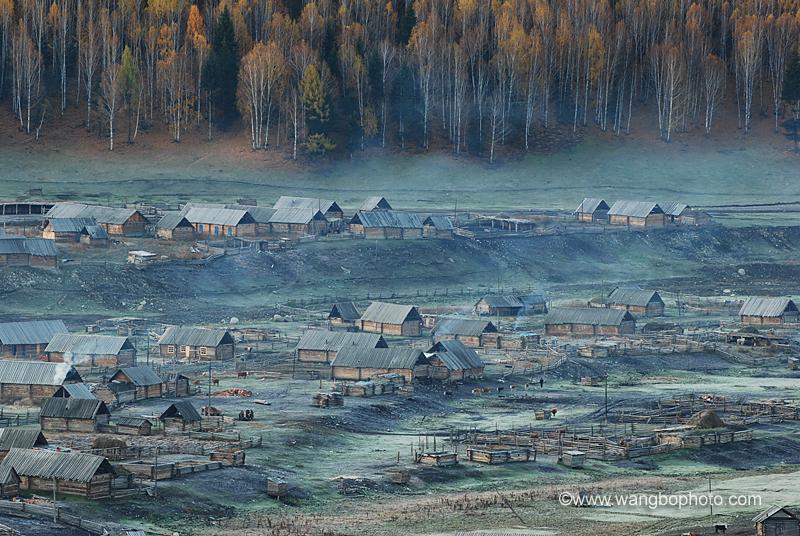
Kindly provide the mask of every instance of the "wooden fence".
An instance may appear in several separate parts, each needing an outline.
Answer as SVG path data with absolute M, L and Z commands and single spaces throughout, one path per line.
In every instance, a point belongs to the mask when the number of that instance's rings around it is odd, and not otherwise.
M 56 506 L 43 504 L 33 504 L 0 500 L 0 513 L 11 516 L 22 517 L 38 517 L 56 521 L 70 526 L 82 529 L 92 534 L 102 535 L 107 534 L 112 534 L 114 530 L 110 526 L 95 522 L 67 512 Z

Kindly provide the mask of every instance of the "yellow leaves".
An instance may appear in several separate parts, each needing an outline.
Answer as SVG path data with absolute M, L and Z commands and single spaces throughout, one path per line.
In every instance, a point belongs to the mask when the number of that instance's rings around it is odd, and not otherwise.
M 56 27 L 60 19 L 60 13 L 58 5 L 54 1 L 49 8 L 48 17 L 48 22 L 51 27 Z
M 201 35 L 205 36 L 205 27 L 203 18 L 196 4 L 193 4 L 190 9 L 187 22 L 187 35 L 193 42 L 197 35 Z

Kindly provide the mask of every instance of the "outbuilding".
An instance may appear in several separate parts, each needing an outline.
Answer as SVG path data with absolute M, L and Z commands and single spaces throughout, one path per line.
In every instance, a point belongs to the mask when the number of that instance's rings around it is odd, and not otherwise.
M 429 379 L 445 381 L 460 381 L 478 378 L 483 375 L 485 364 L 474 349 L 466 346 L 461 340 L 441 340 L 433 345 L 425 354 L 429 361 L 429 365 L 427 375 Z
M 340 302 L 334 304 L 327 318 L 328 322 L 331 327 L 351 327 L 355 326 L 356 321 L 361 317 L 361 313 L 358 309 L 354 302 Z
M 196 359 L 205 360 L 217 360 L 230 359 L 234 358 L 235 343 L 232 335 L 227 330 L 196 327 L 181 327 L 173 326 L 167 328 L 159 340 L 160 355 L 166 358 L 170 357 L 184 358 L 190 360 Z
M 73 383 L 60 386 L 53 396 L 55 398 L 73 398 L 93 400 L 98 398 L 89 388 L 85 383 Z
M 388 348 L 387 344 L 381 335 L 368 333 L 316 330 L 309 330 L 303 334 L 295 350 L 298 362 L 321 363 L 331 363 L 343 347 Z
M 327 233 L 329 225 L 329 220 L 322 211 L 314 209 L 304 208 L 284 208 L 275 210 L 269 220 L 269 228 L 272 236 L 285 238 L 296 239 L 304 236 L 323 235 Z
M 800 518 L 798 515 L 784 507 L 773 505 L 753 518 L 756 536 L 800 536 Z
M 566 335 L 586 336 L 603 335 L 615 336 L 635 333 L 635 318 L 627 311 L 618 309 L 602 308 L 552 308 L 545 320 L 545 331 L 547 335 L 555 336 Z
M 116 433 L 124 435 L 128 435 L 149 436 L 152 432 L 152 422 L 146 418 L 136 417 L 118 417 L 115 421 Z
M 458 340 L 468 347 L 477 348 L 484 346 L 484 337 L 489 334 L 497 334 L 497 329 L 491 321 L 478 319 L 470 319 L 445 317 L 440 320 L 433 329 L 433 335 L 434 341 L 449 340 Z M 496 335 L 493 338 L 496 344 Z
M 53 241 L 42 238 L 31 238 L 5 235 L 1 235 L 0 240 L 0 268 L 5 267 L 24 266 L 48 268 L 58 268 L 58 251 Z
M 664 213 L 665 223 L 670 224 L 680 224 L 682 215 L 690 210 L 690 207 L 684 203 L 668 201 L 669 202 L 659 202 L 658 205 Z
M 130 208 L 118 208 L 69 202 L 58 203 L 51 208 L 46 215 L 46 219 L 63 218 L 93 218 L 99 224 L 104 227 L 109 235 L 118 236 L 140 236 L 144 234 L 148 219 L 136 209 Z
M 104 247 L 108 246 L 109 240 L 109 236 L 105 228 L 98 224 L 86 225 L 81 229 L 79 240 L 81 244 L 100 247 Z
M 361 331 L 399 336 L 420 336 L 422 332 L 422 319 L 417 308 L 411 305 L 405 305 L 382 302 L 372 302 L 358 321 L 358 326 Z
M 797 306 L 792 299 L 781 297 L 750 297 L 744 303 L 739 312 L 741 322 L 746 324 L 761 325 L 781 325 L 787 323 L 796 323 L 800 321 L 800 313 Z
M 580 205 L 576 209 L 573 214 L 576 216 L 577 221 L 587 223 L 608 223 L 608 215 L 610 208 L 604 199 L 596 198 L 584 198 Z
M 53 218 L 45 221 L 42 236 L 45 239 L 52 240 L 58 242 L 79 242 L 81 230 L 86 226 L 98 224 L 93 218 Z
M 340 350 L 331 364 L 332 376 L 333 380 L 344 380 L 357 381 L 373 379 L 386 374 L 400 374 L 408 384 L 412 382 L 417 374 L 427 375 L 426 369 L 428 362 L 422 350 L 403 348 L 372 348 L 361 346 L 349 346 Z
M 202 418 L 190 401 L 180 401 L 172 404 L 158 417 L 162 424 L 165 432 L 176 432 L 197 431 L 201 429 L 202 425 Z
M 423 222 L 416 213 L 401 212 L 390 210 L 378 210 L 376 211 L 359 211 L 350 219 L 349 228 L 351 233 L 373 239 L 412 239 L 423 238 Z
M 117 394 L 118 400 L 122 401 L 121 398 L 125 398 L 125 401 L 132 396 L 132 400 L 135 401 L 153 398 L 161 398 L 165 392 L 165 384 L 163 379 L 151 368 L 147 366 L 137 366 L 133 367 L 124 367 L 119 369 L 112 375 L 108 384 L 109 388 Z M 122 396 L 124 392 L 128 396 Z
M 590 306 L 601 307 L 606 307 L 628 311 L 638 317 L 642 317 L 647 316 L 651 317 L 664 315 L 665 303 L 657 291 L 632 288 L 617 287 L 607 296 L 593 299 L 590 303 Z
M 184 217 L 193 225 L 196 239 L 223 239 L 227 237 L 256 237 L 256 222 L 248 210 L 213 207 L 193 206 L 186 211 Z
M 172 213 L 164 215 L 156 226 L 156 236 L 162 239 L 180 241 L 194 241 L 196 238 L 195 229 L 191 222 L 184 216 L 180 213 Z
M 371 196 L 366 198 L 364 202 L 360 205 L 357 211 L 388 210 L 392 210 L 392 208 L 388 201 L 384 197 L 380 196 Z
M 647 228 L 656 227 L 663 227 L 665 224 L 665 217 L 663 209 L 656 203 L 644 201 L 616 201 L 611 207 L 608 212 L 609 222 L 612 225 Z
M 31 321 L 0 323 L 0 358 L 27 359 L 36 359 L 43 355 L 48 344 L 56 334 L 65 334 L 69 331 L 62 320 L 37 320 Z
M 40 428 L 33 428 L 11 427 L 0 429 L 0 460 L 4 459 L 5 457 L 12 448 L 20 448 L 27 449 L 48 447 L 48 443 Z
M 507 295 L 488 295 L 481 298 L 474 306 L 474 312 L 479 315 L 494 316 L 507 316 L 514 317 L 524 315 L 542 314 L 547 313 L 547 303 L 545 297 L 540 294 L 528 294 L 523 296 Z
M 454 236 L 454 226 L 452 221 L 448 216 L 442 215 L 430 215 L 423 222 L 423 236 L 426 238 L 437 238 L 452 239 Z
M 85 497 L 89 499 L 103 499 L 112 496 L 112 482 L 116 472 L 105 457 L 91 454 L 41 449 L 28 449 L 12 448 L 0 465 L 0 475 L 11 466 L 20 477 L 20 489 L 52 494 L 54 490 L 58 493 Z
M 107 367 L 134 366 L 136 359 L 136 349 L 128 337 L 91 334 L 76 334 L 60 333 L 55 334 L 45 349 L 46 361 L 58 363 L 68 361 L 77 366 L 96 366 Z
M 97 431 L 98 425 L 109 423 L 110 413 L 106 405 L 103 401 L 95 399 L 63 398 L 51 398 L 43 401 L 39 416 L 40 425 L 42 430 L 46 431 L 91 433 Z
M 0 360 L 0 403 L 12 405 L 17 402 L 32 404 L 51 398 L 59 389 L 63 385 L 71 383 L 82 383 L 83 381 L 80 375 L 74 367 L 58 363 L 52 363 L 29 361 L 14 361 Z
M 344 216 L 343 211 L 335 201 L 323 199 L 302 197 L 282 196 L 274 203 L 273 208 L 281 210 L 288 209 L 301 209 L 317 211 L 321 212 L 327 220 L 341 220 Z

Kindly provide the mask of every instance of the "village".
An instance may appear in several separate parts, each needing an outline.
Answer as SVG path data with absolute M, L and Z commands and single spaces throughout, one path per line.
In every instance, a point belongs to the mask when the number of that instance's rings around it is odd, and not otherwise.
M 370 504 L 381 499 L 468 490 L 493 496 L 468 499 L 452 510 L 484 510 L 477 523 L 505 527 L 542 528 L 530 519 L 532 507 L 574 519 L 573 534 L 589 533 L 596 522 L 638 524 L 653 533 L 797 534 L 799 496 L 766 489 L 764 504 L 687 516 L 679 521 L 620 510 L 595 513 L 583 505 L 560 506 L 552 499 L 565 490 L 589 498 L 610 478 L 661 477 L 660 473 L 713 480 L 721 487 L 748 476 L 756 489 L 771 478 L 765 471 L 775 462 L 795 471 L 800 405 L 795 389 L 800 372 L 800 318 L 795 289 L 776 286 L 741 293 L 689 291 L 666 278 L 657 284 L 596 282 L 560 292 L 535 280 L 512 285 L 490 276 L 483 287 L 339 293 L 320 284 L 318 293 L 283 303 L 279 313 L 239 318 L 220 314 L 217 321 L 191 309 L 176 321 L 167 305 L 155 315 L 143 301 L 121 316 L 83 311 L 76 315 L 2 315 L 0 330 L 0 523 L 18 517 L 44 520 L 90 534 L 200 534 L 212 527 L 265 534 L 322 534 L 310 514 L 341 504 Z M 459 212 L 457 208 L 423 212 L 394 208 L 384 196 L 368 197 L 359 207 L 342 207 L 334 200 L 281 196 L 270 208 L 247 198 L 225 203 L 111 206 L 59 201 L 12 201 L 0 203 L 0 273 L 58 273 L 103 265 L 146 273 L 176 264 L 201 272 L 229 259 L 273 264 L 305 248 L 314 256 L 346 242 L 366 249 L 401 243 L 410 254 L 424 244 L 515 243 L 569 237 L 600 241 L 633 236 L 656 244 L 705 229 L 723 228 L 713 210 L 672 201 L 577 199 L 575 211 Z M 391 523 L 362 513 L 325 534 L 350 534 L 363 522 L 375 523 L 373 534 L 394 534 Z M 475 527 L 445 514 L 433 530 L 405 527 L 414 534 L 453 533 Z M 547 488 L 549 503 L 517 488 L 532 481 Z M 331 272 L 348 273 L 348 267 L 326 260 Z M 200 501 L 197 507 L 181 506 L 188 496 Z

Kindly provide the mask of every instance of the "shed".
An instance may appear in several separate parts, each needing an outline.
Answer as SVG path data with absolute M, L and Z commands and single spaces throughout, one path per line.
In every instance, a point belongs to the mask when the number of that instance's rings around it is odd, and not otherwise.
M 282 196 L 273 205 L 273 209 L 310 209 L 321 212 L 327 220 L 336 219 L 343 219 L 343 211 L 335 201 L 323 199 L 302 197 Z
M 421 350 L 404 348 L 372 348 L 361 346 L 349 346 L 340 350 L 331 364 L 333 380 L 349 380 L 358 381 L 376 378 L 385 374 L 400 374 L 409 384 L 420 371 L 423 376 L 427 375 L 425 368 L 428 362 Z
M 115 419 L 116 433 L 124 435 L 132 435 L 149 436 L 152 432 L 152 422 L 146 418 L 136 417 L 119 417 Z
M 442 340 L 435 343 L 425 354 L 429 360 L 428 377 L 435 380 L 458 381 L 477 378 L 483 375 L 485 364 L 474 349 L 466 346 L 460 340 Z
M 740 319 L 742 323 L 758 325 L 779 325 L 787 323 L 797 323 L 800 319 L 800 313 L 797 306 L 792 299 L 781 297 L 750 297 L 744 303 L 739 312 Z
M 98 225 L 94 218 L 77 218 L 52 218 L 45 221 L 42 234 L 43 238 L 60 242 L 79 242 L 81 230 L 88 225 Z
M 195 240 L 195 229 L 191 222 L 181 213 L 169 213 L 162 217 L 156 227 L 156 236 L 163 239 L 180 241 L 185 240 L 191 241 Z
M 128 252 L 127 259 L 127 263 L 132 264 L 138 266 L 143 266 L 155 263 L 158 259 L 158 255 L 154 253 L 148 251 L 142 250 L 133 250 Z
M 338 302 L 340 303 L 334 303 L 327 319 L 331 327 L 343 327 L 354 326 L 356 321 L 361 317 L 361 313 L 358 309 L 354 302 Z
M 523 315 L 547 313 L 547 303 L 543 294 L 528 294 L 523 296 L 511 295 L 488 295 L 481 298 L 474 306 L 474 312 L 480 315 L 495 316 L 510 316 L 514 317 Z
M 151 398 L 160 398 L 164 395 L 165 389 L 165 382 L 153 369 L 147 366 L 138 366 L 134 367 L 126 367 L 118 369 L 111 377 L 108 383 L 109 388 L 116 393 L 120 391 L 132 391 L 133 400 L 141 400 Z
M 449 239 L 454 237 L 454 226 L 452 221 L 447 215 L 430 215 L 423 222 L 423 236 L 427 238 L 444 238 Z
M 96 246 L 107 246 L 109 241 L 109 236 L 105 228 L 98 224 L 94 224 L 92 225 L 85 225 L 81 230 L 79 239 L 82 244 Z
M 362 315 L 357 324 L 360 330 L 366 332 L 400 336 L 420 336 L 422 331 L 422 319 L 417 308 L 411 305 L 405 305 L 382 302 L 372 302 Z
M 172 326 L 167 328 L 159 340 L 160 356 L 165 357 L 181 357 L 187 359 L 215 360 L 232 359 L 235 351 L 235 343 L 231 334 L 226 329 L 216 329 L 197 327 L 182 327 Z
M 83 381 L 80 375 L 74 367 L 56 363 L 25 361 L 10 361 L 0 360 L 0 402 L 6 404 L 12 404 L 18 401 L 28 403 L 38 402 L 52 397 L 62 385 L 72 383 L 79 383 Z
M 322 235 L 327 233 L 329 222 L 325 215 L 319 210 L 300 208 L 289 208 L 285 209 L 276 209 L 269 220 L 269 231 L 273 236 L 286 238 L 295 239 L 305 236 Z
M 0 239 L 0 267 L 26 266 L 35 267 L 58 268 L 58 251 L 53 241 L 42 238 L 32 238 L 4 235 Z
M 93 218 L 96 222 L 104 227 L 109 235 L 136 236 L 143 235 L 148 221 L 146 217 L 135 208 L 118 208 L 70 202 L 62 202 L 53 206 L 46 215 L 46 219 L 61 218 Z
M 597 198 L 584 198 L 583 200 L 573 213 L 576 217 L 577 221 L 588 223 L 608 223 L 608 213 L 610 209 L 609 205 L 603 199 Z
M 388 348 L 387 343 L 380 334 L 319 330 L 309 330 L 303 334 L 295 350 L 299 362 L 330 363 L 341 349 L 347 347 Z
M 40 428 L 31 428 L 12 427 L 0 429 L 0 460 L 2 460 L 12 448 L 32 449 L 38 447 L 47 447 L 48 443 Z
M 126 337 L 91 334 L 76 334 L 60 333 L 55 334 L 45 349 L 47 361 L 59 363 L 67 361 L 77 366 L 96 366 L 113 367 L 133 365 L 136 359 L 136 350 L 132 342 Z
M 797 514 L 784 507 L 773 505 L 753 518 L 756 536 L 796 536 L 800 535 L 800 519 Z
M 194 226 L 195 236 L 199 239 L 221 239 L 227 237 L 256 237 L 256 221 L 246 209 L 230 209 L 219 207 L 192 206 L 182 215 Z
M 109 424 L 110 413 L 106 405 L 103 401 L 95 399 L 63 398 L 51 398 L 43 401 L 39 416 L 40 425 L 43 431 L 77 432 L 91 433 L 96 431 L 98 424 Z
M 72 384 L 65 384 L 59 387 L 58 390 L 54 393 L 53 397 L 58 398 L 65 398 L 94 399 L 98 399 L 85 383 L 74 383 Z
M 608 296 L 594 299 L 590 303 L 590 305 L 626 310 L 637 316 L 663 316 L 665 307 L 663 300 L 658 292 L 654 290 L 646 290 L 635 288 L 616 287 Z
M 56 334 L 64 334 L 68 332 L 66 326 L 62 320 L 38 320 L 18 322 L 0 323 L 0 358 L 36 359 L 41 356 L 48 344 Z
M 484 347 L 484 336 L 487 334 L 497 334 L 497 329 L 491 321 L 478 319 L 470 319 L 445 317 L 440 320 L 433 329 L 433 335 L 435 341 L 452 339 L 459 340 L 467 346 L 475 348 Z
M 380 196 L 371 196 L 366 198 L 362 204 L 358 207 L 357 211 L 388 210 L 392 210 L 392 208 L 388 201 L 384 197 Z
M 40 449 L 28 449 L 12 448 L 0 465 L 0 474 L 10 466 L 20 475 L 20 489 L 52 493 L 54 487 L 58 493 L 81 496 L 91 499 L 101 499 L 110 497 L 112 493 L 112 482 L 115 472 L 108 460 L 104 457 L 91 454 Z
M 583 468 L 584 464 L 585 464 L 586 454 L 585 452 L 577 450 L 567 450 L 562 452 L 560 461 L 564 465 L 568 467 L 575 468 Z
M 11 498 L 19 495 L 20 483 L 20 477 L 12 466 L 7 466 L 0 469 L 0 497 L 5 498 Z M 15 532 L 10 533 L 14 534 Z
M 563 335 L 589 336 L 600 335 L 615 335 L 631 334 L 635 333 L 635 318 L 627 311 L 618 309 L 598 308 L 552 308 L 545 320 L 545 334 L 554 336 Z
M 687 204 L 673 201 L 669 201 L 665 202 L 659 202 L 658 206 L 663 210 L 665 218 L 665 223 L 675 224 L 680 223 L 682 215 L 691 210 Z
M 642 201 L 616 201 L 608 211 L 609 223 L 613 225 L 622 225 L 632 227 L 640 227 L 644 228 L 655 227 L 663 227 L 665 224 L 665 217 L 664 212 L 658 204 L 652 202 Z
M 194 407 L 189 401 L 178 401 L 170 405 L 158 418 L 162 422 L 165 432 L 171 431 L 175 432 L 196 431 L 201 429 L 202 425 L 202 419 L 200 415 Z
M 376 239 L 404 239 L 421 238 L 423 234 L 423 222 L 417 214 L 390 210 L 380 210 L 378 211 L 358 211 L 349 222 L 350 233 Z

